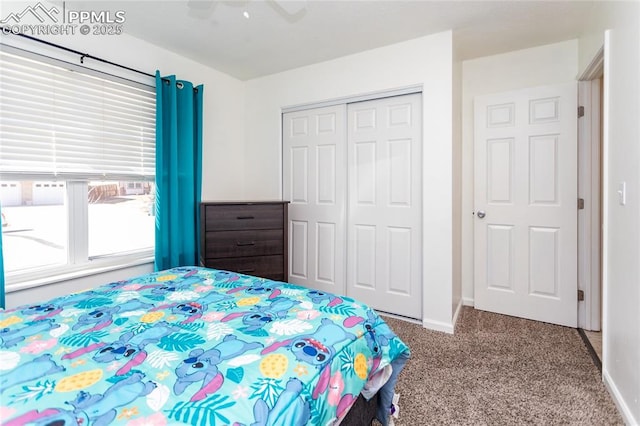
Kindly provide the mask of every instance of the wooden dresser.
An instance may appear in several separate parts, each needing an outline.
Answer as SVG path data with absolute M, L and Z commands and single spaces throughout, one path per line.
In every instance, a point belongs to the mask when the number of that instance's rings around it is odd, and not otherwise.
M 249 202 L 201 202 L 200 264 L 206 267 L 227 270 L 286 282 L 288 278 L 288 215 L 288 201 L 261 201 Z

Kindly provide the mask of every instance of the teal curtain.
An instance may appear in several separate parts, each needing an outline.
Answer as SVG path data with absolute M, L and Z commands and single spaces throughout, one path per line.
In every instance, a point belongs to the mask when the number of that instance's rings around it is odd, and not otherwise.
M 0 229 L 0 308 L 5 308 L 5 280 L 4 275 L 3 254 L 2 233 L 2 229 Z M 0 228 L 2 225 L 0 222 Z M 0 212 L 1 217 L 1 211 Z M 1 205 L 0 209 L 1 210 Z
M 199 205 L 201 198 L 202 153 L 202 125 L 203 85 L 194 88 L 192 83 L 182 80 L 176 80 L 175 76 L 161 77 L 158 70 L 156 76 L 156 165 L 155 270 L 161 270 L 173 267 L 194 265 L 198 265 Z

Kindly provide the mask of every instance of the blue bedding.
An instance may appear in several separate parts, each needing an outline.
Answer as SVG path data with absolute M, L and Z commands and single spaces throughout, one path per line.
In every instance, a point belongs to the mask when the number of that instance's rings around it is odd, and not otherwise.
M 0 418 L 5 425 L 104 425 L 108 424 L 145 425 L 329 425 L 343 418 L 365 385 L 393 372 L 380 391 L 381 405 L 378 418 L 386 425 L 396 378 L 409 356 L 409 349 L 371 308 L 350 298 L 324 293 L 293 285 L 230 272 L 196 267 L 171 269 L 105 285 L 99 288 L 54 299 L 47 302 L 0 312 Z

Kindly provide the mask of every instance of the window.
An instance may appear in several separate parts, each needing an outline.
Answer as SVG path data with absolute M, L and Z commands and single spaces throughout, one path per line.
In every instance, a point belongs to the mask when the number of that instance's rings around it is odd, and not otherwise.
M 155 220 L 154 211 L 154 200 L 155 189 L 153 183 L 145 182 L 104 182 L 90 182 L 88 216 L 89 248 L 88 252 L 90 258 L 110 255 L 115 252 L 134 252 L 153 248 L 154 238 L 154 224 Z
M 122 264 L 133 259 L 152 256 L 154 243 L 155 103 L 155 89 L 150 87 L 9 47 L 0 44 L 0 196 L 5 270 L 9 283 L 27 278 L 63 273 L 90 265 Z
M 11 272 L 27 270 L 38 267 L 53 267 L 67 264 L 67 247 L 66 212 L 67 204 L 65 200 L 64 193 L 66 186 L 62 183 L 56 183 L 56 188 L 51 188 L 51 183 L 38 181 L 32 182 L 21 181 L 17 182 L 2 182 L 0 189 L 0 201 L 2 205 L 3 227 L 3 250 L 5 271 L 10 274 Z

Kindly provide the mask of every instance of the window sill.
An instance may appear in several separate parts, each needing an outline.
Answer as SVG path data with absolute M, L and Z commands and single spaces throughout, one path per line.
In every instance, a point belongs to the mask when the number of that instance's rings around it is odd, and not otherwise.
M 74 279 L 83 278 L 102 273 L 124 269 L 154 262 L 153 254 L 134 258 L 129 260 L 116 262 L 112 259 L 108 260 L 97 260 L 86 263 L 77 269 L 60 271 L 52 271 L 48 276 L 41 276 L 42 271 L 34 278 L 29 278 L 29 274 L 22 274 L 16 277 L 12 280 L 9 276 L 5 288 L 5 292 L 8 293 L 20 291 L 41 286 L 57 283 Z

